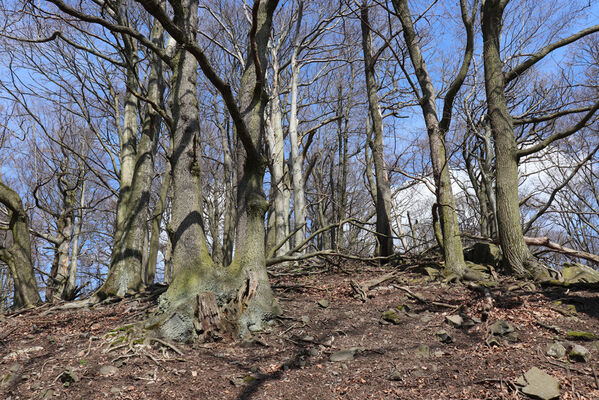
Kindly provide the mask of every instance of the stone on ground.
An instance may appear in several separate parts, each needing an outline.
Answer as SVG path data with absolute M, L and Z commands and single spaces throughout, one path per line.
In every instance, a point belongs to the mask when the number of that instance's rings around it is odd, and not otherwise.
M 535 366 L 527 371 L 524 375 L 527 385 L 522 388 L 522 392 L 535 399 L 548 400 L 559 398 L 560 394 L 558 380 Z

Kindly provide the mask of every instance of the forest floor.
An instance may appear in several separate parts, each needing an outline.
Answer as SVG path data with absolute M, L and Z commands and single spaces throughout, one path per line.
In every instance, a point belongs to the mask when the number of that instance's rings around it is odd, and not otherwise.
M 494 301 L 486 320 L 481 321 L 489 296 L 460 284 L 446 284 L 415 273 L 400 273 L 395 280 L 384 282 L 370 291 L 371 298 L 364 302 L 355 297 L 350 282 L 360 282 L 389 273 L 388 269 L 362 265 L 345 264 L 333 270 L 321 268 L 274 274 L 272 284 L 285 313 L 268 330 L 245 342 L 228 339 L 207 343 L 143 346 L 114 340 L 119 327 L 139 320 L 156 306 L 155 296 L 125 298 L 118 303 L 68 310 L 44 306 L 18 314 L 6 315 L 0 323 L 0 399 L 301 399 L 464 399 L 527 398 L 515 382 L 531 367 L 537 367 L 558 380 L 562 399 L 599 399 L 598 381 L 594 371 L 599 368 L 599 341 L 578 342 L 592 353 L 588 362 L 575 362 L 546 356 L 547 347 L 558 339 L 568 348 L 567 330 L 582 330 L 599 334 L 599 299 L 595 291 L 523 286 L 513 289 L 514 281 L 504 280 L 489 291 Z M 493 336 L 488 329 L 499 319 L 508 322 L 518 335 Z M 463 317 L 465 327 L 456 327 L 448 323 L 446 317 L 458 314 Z M 444 344 L 436 334 L 443 329 L 453 341 Z M 395 309 L 386 316 L 395 323 L 384 321 L 381 315 L 390 309 Z

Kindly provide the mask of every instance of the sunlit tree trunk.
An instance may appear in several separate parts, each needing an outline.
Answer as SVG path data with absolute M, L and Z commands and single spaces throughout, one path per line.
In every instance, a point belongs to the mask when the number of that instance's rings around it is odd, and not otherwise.
M 371 143 L 372 155 L 375 167 L 376 197 L 376 220 L 377 246 L 379 255 L 385 257 L 392 255 L 394 251 L 390 217 L 392 213 L 392 205 L 390 185 L 385 167 L 383 137 L 383 120 L 381 112 L 375 73 L 375 65 L 376 61 L 373 56 L 367 1 L 363 1 L 361 9 L 362 45 L 364 57 L 365 71 L 369 108 L 369 113 L 372 123 L 373 139 Z
M 10 236 L 7 239 L 0 247 L 0 260 L 7 264 L 13 280 L 13 308 L 18 309 L 32 307 L 42 302 L 41 301 L 34 273 L 31 255 L 31 246 L 28 217 L 23 207 L 22 202 L 17 193 L 0 181 L 0 201 L 8 210 Z

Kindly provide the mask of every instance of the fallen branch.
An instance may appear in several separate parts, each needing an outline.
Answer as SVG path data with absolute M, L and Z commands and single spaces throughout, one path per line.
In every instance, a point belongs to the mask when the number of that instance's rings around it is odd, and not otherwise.
M 432 305 L 440 307 L 450 308 L 456 310 L 462 307 L 461 305 L 454 305 L 442 302 L 430 301 L 422 296 L 416 293 L 412 292 L 409 288 L 402 286 L 394 284 L 393 287 L 401 290 L 407 293 L 407 294 L 423 304 Z
M 547 237 L 523 237 L 527 245 L 538 246 L 542 246 L 547 248 L 555 252 L 561 253 L 571 257 L 580 258 L 594 262 L 599 264 L 599 256 L 591 253 L 585 252 L 562 246 L 557 243 L 553 242 Z
M 367 301 L 368 296 L 368 292 L 373 288 L 385 282 L 397 278 L 397 271 L 393 271 L 388 273 L 372 279 L 366 281 L 360 282 L 353 280 L 349 281 L 352 288 L 363 302 Z

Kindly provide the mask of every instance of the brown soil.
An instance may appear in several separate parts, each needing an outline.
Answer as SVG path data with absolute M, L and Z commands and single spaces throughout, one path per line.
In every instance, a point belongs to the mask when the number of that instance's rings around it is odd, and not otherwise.
M 7 315 L 0 325 L 0 399 L 57 398 L 64 399 L 464 399 L 525 398 L 514 383 L 530 367 L 537 366 L 559 380 L 563 399 L 599 399 L 598 380 L 593 376 L 599 353 L 596 342 L 581 343 L 592 351 L 591 362 L 573 363 L 546 357 L 545 348 L 557 338 L 565 340 L 565 331 L 575 329 L 599 333 L 599 300 L 593 291 L 568 291 L 564 289 L 506 290 L 512 282 L 505 282 L 491 291 L 495 302 L 487 320 L 467 329 L 450 327 L 444 317 L 455 312 L 451 308 L 429 303 L 433 301 L 457 306 L 465 316 L 480 318 L 485 301 L 481 293 L 459 285 L 448 285 L 428 281 L 417 274 L 403 274 L 396 282 L 423 296 L 428 303 L 415 300 L 405 291 L 386 282 L 372 291 L 373 297 L 364 303 L 353 297 L 350 280 L 362 281 L 386 273 L 384 269 L 356 268 L 356 272 L 335 273 L 327 272 L 299 276 L 287 275 L 274 277 L 272 281 L 284 312 L 270 330 L 247 342 L 225 340 L 203 344 L 175 344 L 181 355 L 169 348 L 155 343 L 153 348 L 132 345 L 110 350 L 111 339 L 104 338 L 110 330 L 141 319 L 156 303 L 149 298 L 128 298 L 116 304 L 71 310 L 53 310 L 46 306 L 16 315 Z M 490 347 L 486 344 L 489 324 L 501 318 L 517 327 L 519 340 Z M 401 305 L 408 306 L 408 312 L 400 311 L 400 324 L 385 324 L 381 319 L 382 312 Z M 353 361 L 332 362 L 328 359 L 333 352 L 357 347 Z M 442 328 L 454 338 L 454 343 L 442 344 L 434 335 Z M 429 345 L 430 356 L 418 355 L 418 345 Z M 77 379 L 69 383 L 65 370 L 71 370 Z M 316 303 L 323 299 L 329 300 L 329 307 L 323 308 Z M 99 370 L 106 365 L 117 367 L 114 371 Z M 27 353 L 13 353 L 28 349 Z

